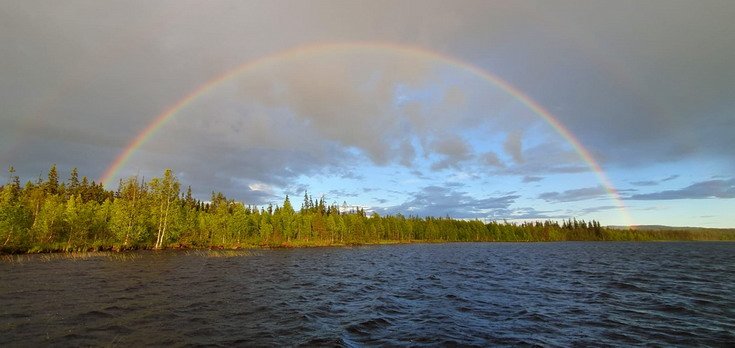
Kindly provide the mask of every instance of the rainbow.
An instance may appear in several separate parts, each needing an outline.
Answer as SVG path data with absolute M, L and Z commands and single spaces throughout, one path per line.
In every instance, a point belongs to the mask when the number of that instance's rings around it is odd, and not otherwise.
M 393 53 L 410 55 L 441 62 L 472 74 L 496 86 L 513 97 L 544 120 L 564 139 L 569 143 L 578 155 L 596 175 L 599 181 L 616 204 L 627 223 L 632 226 L 632 220 L 618 192 L 599 164 L 589 152 L 573 134 L 555 117 L 546 109 L 527 95 L 506 81 L 486 70 L 448 55 L 416 46 L 383 42 L 345 42 L 341 43 L 324 43 L 301 46 L 281 51 L 248 61 L 209 80 L 195 89 L 162 112 L 144 129 L 134 138 L 105 171 L 100 180 L 104 185 L 109 185 L 110 180 L 114 178 L 135 152 L 145 143 L 164 125 L 178 113 L 200 97 L 212 90 L 219 85 L 242 74 L 256 69 L 266 64 L 281 61 L 317 54 L 324 54 L 358 49 L 376 51 L 385 51 Z

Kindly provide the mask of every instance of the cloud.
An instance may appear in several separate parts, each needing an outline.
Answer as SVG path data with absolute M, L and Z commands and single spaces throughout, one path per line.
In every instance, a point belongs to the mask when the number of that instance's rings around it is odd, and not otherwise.
M 495 169 L 495 173 L 506 175 L 537 176 L 541 174 L 578 173 L 591 171 L 589 165 L 581 160 L 578 154 L 564 147 L 564 144 L 553 142 L 542 142 L 544 143 L 528 147 L 523 153 L 524 162 L 520 163 L 514 162 Z
M 649 180 L 645 180 L 643 181 L 639 181 L 631 182 L 632 185 L 639 186 L 655 186 L 659 184 L 659 181 Z
M 448 187 L 432 186 L 428 186 L 412 194 L 409 200 L 399 205 L 385 208 L 373 208 L 385 214 L 404 214 L 422 216 L 450 216 L 456 218 L 491 218 L 500 215 L 505 216 L 509 210 L 510 205 L 514 203 L 516 199 L 520 197 L 519 195 L 507 195 L 495 197 L 479 198 L 472 197 L 468 193 L 454 190 Z
M 263 205 L 274 202 L 281 203 L 284 197 L 274 194 L 273 188 L 269 185 L 259 182 L 252 182 L 248 183 L 243 181 L 233 180 L 233 186 L 237 187 L 237 197 L 232 197 L 228 196 L 228 198 L 235 198 L 235 199 L 243 202 L 248 205 Z M 201 193 L 197 194 L 200 196 L 209 198 L 209 195 L 205 196 Z M 226 196 L 231 193 L 225 192 Z
M 456 86 L 450 86 L 446 91 L 444 95 L 444 103 L 455 108 L 461 106 L 467 102 L 467 97 L 460 87 Z
M 252 3 L 210 2 L 205 6 L 184 0 L 180 2 L 148 2 L 135 6 L 120 2 L 7 2 L 0 13 L 0 46 L 5 48 L 0 66 L 0 163 L 15 165 L 24 181 L 46 173 L 50 163 L 57 163 L 62 174 L 77 166 L 81 173 L 97 179 L 133 139 L 160 115 L 207 82 L 245 63 L 296 47 L 333 42 L 391 42 L 437 52 L 495 74 L 552 114 L 608 171 L 677 161 L 728 173 L 735 169 L 734 104 L 735 74 L 730 57 L 735 54 L 735 43 L 727 33 L 735 31 L 733 2 L 615 2 L 552 2 L 528 6 L 521 3 L 422 1 L 381 2 L 272 2 Z M 219 84 L 185 106 L 136 152 L 119 174 L 159 175 L 170 166 L 205 199 L 213 189 L 246 201 L 263 202 L 270 197 L 247 186 L 255 181 L 272 186 L 275 201 L 316 176 L 370 181 L 363 166 L 408 166 L 422 184 L 445 182 L 444 171 L 459 170 L 468 174 L 466 192 L 446 191 L 445 202 L 462 195 L 474 200 L 469 184 L 497 175 L 517 175 L 524 184 L 557 174 L 590 172 L 590 168 L 558 133 L 522 101 L 466 70 L 442 62 L 370 48 L 353 52 L 332 51 L 278 60 L 266 59 L 258 68 Z M 730 197 L 729 178 L 722 178 L 721 182 L 647 194 L 629 193 L 629 199 L 672 199 L 676 197 Z M 543 195 L 549 201 L 572 201 L 604 194 L 594 188 L 571 190 L 559 185 Z M 677 179 L 672 176 L 658 180 L 637 180 L 631 184 L 644 187 Z M 509 216 L 511 208 L 490 211 Z
M 522 133 L 519 131 L 515 131 L 508 134 L 505 141 L 503 145 L 505 151 L 512 157 L 515 162 L 520 164 L 524 162 L 523 156 L 522 141 Z
M 580 214 L 583 215 L 594 213 L 602 211 L 612 210 L 621 209 L 617 206 L 611 205 L 608 205 L 604 206 L 600 206 L 584 208 L 579 211 Z
M 576 189 L 566 190 L 562 192 L 546 192 L 539 195 L 538 198 L 545 200 L 548 202 L 567 202 L 591 199 L 600 197 L 608 194 L 607 190 L 603 186 L 599 185 L 599 186 Z
M 411 169 L 410 174 L 418 178 L 426 178 L 426 177 L 423 172 L 422 172 L 418 170 L 412 170 Z
M 414 147 L 407 138 L 405 141 L 401 142 L 399 147 L 400 163 L 404 166 L 409 167 L 413 164 L 416 157 L 416 151 Z
M 431 150 L 442 157 L 442 159 L 430 165 L 432 170 L 440 170 L 450 168 L 458 169 L 460 163 L 471 158 L 471 150 L 467 143 L 461 138 L 457 136 L 447 135 L 449 136 L 442 136 L 431 144 Z
M 730 104 L 735 79 L 728 59 L 735 46 L 723 33 L 732 31 L 732 4 L 721 2 L 668 4 L 666 13 L 661 13 L 659 1 L 637 7 L 627 3 L 585 3 L 541 4 L 533 11 L 520 4 L 471 3 L 453 4 L 434 2 L 422 7 L 411 1 L 403 3 L 338 3 L 326 2 L 316 4 L 270 3 L 253 7 L 246 4 L 213 3 L 204 8 L 190 4 L 150 3 L 138 7 L 115 3 L 81 4 L 19 3 L 5 6 L 0 20 L 4 25 L 3 47 L 11 47 L 3 58 L 2 102 L 5 120 L 49 109 L 39 121 L 68 121 L 119 120 L 110 130 L 147 121 L 198 84 L 246 60 L 298 45 L 327 41 L 384 40 L 414 44 L 443 52 L 496 72 L 545 106 L 549 106 L 566 127 L 609 162 L 626 164 L 661 158 L 668 160 L 710 153 L 732 159 L 734 142 L 727 132 L 735 127 Z M 303 98 L 279 91 L 279 87 L 258 80 L 247 93 L 263 104 L 277 105 L 280 98 L 288 96 L 301 111 L 320 111 L 307 105 L 313 97 L 321 101 L 333 91 L 332 100 L 351 100 L 352 92 L 329 88 L 337 83 L 333 76 L 349 76 L 353 71 L 306 65 L 300 86 L 308 84 L 319 91 L 304 91 Z M 408 85 L 418 85 L 426 76 L 425 65 L 405 60 L 379 78 L 394 73 Z M 459 107 L 472 102 L 471 93 L 453 85 L 440 94 L 443 104 Z M 378 162 L 391 156 L 357 134 L 358 139 L 339 139 L 365 148 Z M 102 24 L 98 21 L 102 13 L 119 13 Z M 308 69 L 324 74 L 324 80 L 312 79 Z M 39 99 L 49 99 L 48 106 L 38 107 Z M 64 89 L 63 98 L 48 97 Z M 666 142 L 651 134 L 666 134 Z M 164 16 L 169 19 L 164 26 L 159 22 Z M 369 127 L 358 118 L 356 125 Z M 600 47 L 599 42 L 615 43 Z
M 300 183 L 298 183 L 288 186 L 284 189 L 284 193 L 285 195 L 289 195 L 291 197 L 299 197 L 303 196 L 304 193 L 309 191 L 309 185 L 304 184 Z
M 681 175 L 671 175 L 661 180 L 661 182 L 662 182 L 670 181 L 676 179 Z
M 336 190 L 334 189 L 329 191 L 327 197 L 328 197 L 333 200 L 341 200 L 339 201 L 345 200 L 346 197 L 358 197 L 359 195 L 360 194 L 354 192 L 350 192 L 346 190 Z
M 497 155 L 496 153 L 489 151 L 491 152 L 486 152 L 480 155 L 480 160 L 479 158 L 480 163 L 491 167 L 497 167 L 501 168 L 505 166 L 504 165 Z
M 453 182 L 449 181 L 451 182 L 446 182 L 445 181 L 444 186 L 452 188 L 459 188 L 467 186 L 467 184 L 462 182 Z
M 661 183 L 673 180 L 679 177 L 679 175 L 671 175 L 659 180 L 648 180 L 631 182 L 632 185 L 639 186 L 655 186 Z
M 543 177 L 535 176 L 531 176 L 527 175 L 523 177 L 522 181 L 523 183 L 527 183 L 538 182 L 544 179 Z
M 522 208 L 514 208 L 492 217 L 492 220 L 501 220 L 505 219 L 512 220 L 534 220 L 557 219 L 566 217 L 555 211 L 539 211 L 534 208 L 530 207 L 524 207 Z
M 658 192 L 643 194 L 638 194 L 627 197 L 625 199 L 636 200 L 665 200 L 688 199 L 699 199 L 720 198 L 724 199 L 731 198 L 735 198 L 735 179 L 730 179 L 726 180 L 711 180 L 695 183 L 681 189 L 673 190 L 667 190 Z
M 543 97 L 542 105 L 565 105 L 556 115 L 593 153 L 599 153 L 603 162 L 621 166 L 645 166 L 652 162 L 673 162 L 709 155 L 727 163 L 735 163 L 735 138 L 726 134 L 735 128 L 731 101 L 735 95 L 735 71 L 728 69 L 726 55 L 735 52 L 735 42 L 711 38 L 735 28 L 725 13 L 733 14 L 733 3 L 713 2 L 700 7 L 690 3 L 675 3 L 661 14 L 660 2 L 653 1 L 643 6 L 603 3 L 581 5 L 573 1 L 560 6 L 545 4 L 538 9 L 566 30 L 566 43 L 588 48 L 580 54 L 587 56 L 589 64 L 578 60 L 574 68 L 560 70 L 547 80 L 549 88 L 554 83 L 557 88 Z M 520 74 L 522 89 L 539 84 L 532 74 Z M 594 64 L 604 64 L 608 74 L 594 78 L 592 73 Z M 579 20 L 564 23 L 566 16 L 578 16 Z M 594 44 L 600 42 L 616 42 L 605 47 Z M 655 12 L 661 15 L 654 21 L 649 20 Z M 543 48 L 535 47 L 532 53 Z

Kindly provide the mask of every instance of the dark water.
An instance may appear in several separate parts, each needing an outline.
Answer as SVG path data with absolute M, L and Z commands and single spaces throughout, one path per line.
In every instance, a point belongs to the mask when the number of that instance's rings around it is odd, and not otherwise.
M 540 345 L 547 346 L 630 345 L 634 344 L 735 346 L 735 243 L 586 243 L 476 244 L 412 245 L 253 251 L 242 253 L 144 252 L 121 257 L 95 257 L 79 260 L 59 259 L 40 256 L 22 258 L 23 263 L 0 261 L 0 346 L 79 345 L 110 346 L 170 345 L 273 346 L 314 345 L 362 346 L 367 345 Z

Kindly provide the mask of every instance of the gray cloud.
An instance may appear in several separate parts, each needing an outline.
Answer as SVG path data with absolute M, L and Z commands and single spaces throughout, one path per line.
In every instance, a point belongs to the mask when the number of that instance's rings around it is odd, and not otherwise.
M 359 194 L 354 192 L 350 192 L 345 190 L 330 190 L 328 193 L 328 197 L 330 197 L 330 199 L 343 201 L 347 198 L 351 197 L 355 197 L 359 196 Z
M 0 75 L 0 164 L 14 164 L 25 180 L 46 172 L 49 163 L 58 163 L 62 173 L 77 165 L 82 173 L 97 179 L 130 141 L 163 112 L 205 82 L 247 61 L 297 46 L 328 42 L 383 41 L 422 46 L 494 72 L 550 111 L 604 166 L 623 167 L 701 158 L 732 170 L 735 160 L 732 107 L 735 96 L 735 74 L 730 57 L 735 54 L 734 28 L 735 4 L 726 1 L 676 2 L 657 0 L 644 3 L 567 1 L 548 3 L 445 1 L 208 2 L 207 6 L 187 0 L 139 3 L 79 1 L 49 2 L 7 2 L 0 5 L 0 47 L 4 47 Z M 539 146 L 528 139 L 544 126 L 538 117 L 516 100 L 475 77 L 458 78 L 458 72 L 436 62 L 388 53 L 366 52 L 350 55 L 312 56 L 263 68 L 210 91 L 180 112 L 134 155 L 121 174 L 159 175 L 166 166 L 182 171 L 182 178 L 205 197 L 215 188 L 254 202 L 265 198 L 242 187 L 258 182 L 287 190 L 295 179 L 320 174 L 360 179 L 354 168 L 366 160 L 379 164 L 413 165 L 423 156 L 439 156 L 435 169 L 465 167 L 475 159 L 488 173 L 527 176 L 590 171 L 577 154 L 565 147 L 556 133 Z M 504 153 L 489 152 L 462 138 L 462 131 L 481 129 L 499 141 Z M 677 190 L 630 197 L 674 197 Z M 677 191 L 706 191 L 697 187 Z
M 387 214 L 395 214 L 400 213 L 421 216 L 444 216 L 448 215 L 455 218 L 492 218 L 499 215 L 504 216 L 510 211 L 509 208 L 520 196 L 516 195 L 508 195 L 495 197 L 481 198 L 475 198 L 464 192 L 453 190 L 452 188 L 435 186 L 426 186 L 421 191 L 411 194 L 411 199 L 397 206 L 382 208 L 375 208 L 375 210 Z
M 466 183 L 458 182 L 446 182 L 445 181 L 444 186 L 452 188 L 456 188 L 465 187 L 466 185 Z
M 645 180 L 643 181 L 639 181 L 631 182 L 632 185 L 639 186 L 655 186 L 659 184 L 659 181 L 649 180 Z
M 305 184 L 297 183 L 298 184 L 288 186 L 284 191 L 284 194 L 288 195 L 291 197 L 303 197 L 304 193 L 309 191 L 309 186 Z
M 510 209 L 504 212 L 501 212 L 492 217 L 492 220 L 501 220 L 505 219 L 516 220 L 534 220 L 557 219 L 565 218 L 567 215 L 562 215 L 558 212 L 554 211 L 539 211 L 534 208 L 530 207 L 525 207 L 519 208 Z
M 523 183 L 527 183 L 538 182 L 544 179 L 543 177 L 536 176 L 532 176 L 526 175 L 528 176 L 524 176 L 522 180 Z
M 380 204 L 385 204 L 389 201 L 387 199 L 383 198 L 373 198 L 374 200 Z
M 571 1 L 560 4 L 543 3 L 539 9 L 546 19 L 564 28 L 564 33 L 582 50 L 575 53 L 588 58 L 587 63 L 575 59 L 575 67 L 569 66 L 547 76 L 547 85 L 555 84 L 555 92 L 539 95 L 543 105 L 564 105 L 554 112 L 588 148 L 606 163 L 625 166 L 642 166 L 651 162 L 674 161 L 708 154 L 733 165 L 735 138 L 725 135 L 735 127 L 730 101 L 735 97 L 735 72 L 727 66 L 731 64 L 725 57 L 735 55 L 735 41 L 720 39 L 723 33 L 733 31 L 733 24 L 729 17 L 735 14 L 733 3 L 712 1 L 698 4 L 683 2 L 652 1 L 640 6 L 628 6 L 622 3 L 584 3 Z M 538 84 L 535 74 L 513 74 L 526 81 L 519 83 L 524 90 Z M 592 71 L 606 71 L 606 76 L 595 75 Z M 557 32 L 557 40 L 561 40 L 564 34 Z M 544 49 L 534 46 L 533 51 Z M 539 70 L 545 69 L 533 63 Z M 568 21 L 571 16 L 577 20 Z
M 465 141 L 459 137 L 455 136 L 444 136 L 432 143 L 431 146 L 431 150 L 443 157 L 440 161 L 433 163 L 431 167 L 434 170 L 439 170 L 452 167 L 456 169 L 459 166 L 460 162 L 468 160 L 471 156 L 471 150 Z
M 241 187 L 238 191 L 238 199 L 243 202 L 249 205 L 263 205 L 275 202 L 279 205 L 283 200 L 285 198 L 279 195 L 275 195 L 270 192 L 266 192 L 252 189 L 248 187 Z
M 679 177 L 679 175 L 671 175 L 669 176 L 659 180 L 648 180 L 631 182 L 632 185 L 639 186 L 655 186 L 661 183 L 673 180 Z
M 599 212 L 601 211 L 614 210 L 619 209 L 619 207 L 617 206 L 611 205 L 608 205 L 604 206 L 600 206 L 584 208 L 579 212 L 582 215 Z
M 671 181 L 672 180 L 676 179 L 681 175 L 678 175 L 674 174 L 676 175 L 671 175 L 661 180 L 661 182 Z
M 512 157 L 515 162 L 520 164 L 524 162 L 523 156 L 522 139 L 522 132 L 516 131 L 508 134 L 505 141 L 503 145 L 506 152 Z
M 664 200 L 687 199 L 729 198 L 735 198 L 735 179 L 730 179 L 726 180 L 711 180 L 695 183 L 681 189 L 673 190 L 667 190 L 658 192 L 643 194 L 636 194 L 626 198 L 632 200 Z
M 413 163 L 416 157 L 416 151 L 413 145 L 408 140 L 404 140 L 404 141 L 400 143 L 399 151 L 400 159 L 400 163 L 405 166 L 410 167 Z
M 480 160 L 479 158 L 480 163 L 491 167 L 504 167 L 504 165 L 497 155 L 493 152 L 487 152 L 485 153 L 480 155 Z
M 576 153 L 564 148 L 560 143 L 545 142 L 525 149 L 522 156 L 524 160 L 522 163 L 513 163 L 495 170 L 499 174 L 511 175 L 536 176 L 541 174 L 564 173 L 577 173 L 590 171 L 588 164 L 584 163 Z
M 566 202 L 583 200 L 595 198 L 607 195 L 607 192 L 603 186 L 596 186 L 594 187 L 589 187 L 577 189 L 566 190 L 562 192 L 548 192 L 540 194 L 538 198 L 551 202 Z

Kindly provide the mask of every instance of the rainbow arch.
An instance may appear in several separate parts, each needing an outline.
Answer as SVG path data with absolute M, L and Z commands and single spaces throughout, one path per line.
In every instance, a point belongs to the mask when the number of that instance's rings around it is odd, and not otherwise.
M 277 52 L 248 61 L 213 78 L 202 84 L 167 108 L 142 130 L 125 148 L 106 169 L 99 180 L 106 185 L 116 176 L 136 151 L 154 135 L 158 130 L 178 113 L 200 97 L 221 84 L 242 74 L 256 69 L 268 63 L 287 60 L 317 54 L 325 54 L 354 49 L 363 49 L 411 55 L 416 57 L 430 59 L 444 63 L 474 75 L 496 86 L 513 97 L 551 126 L 561 137 L 567 141 L 582 160 L 589 166 L 609 195 L 615 202 L 627 224 L 632 225 L 632 220 L 618 192 L 599 164 L 590 153 L 572 133 L 548 110 L 521 91 L 503 79 L 488 71 L 469 63 L 448 55 L 417 46 L 384 42 L 338 42 L 305 45 Z

